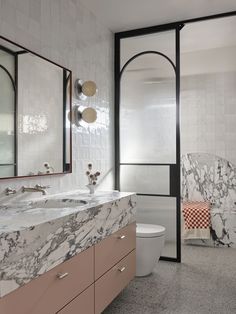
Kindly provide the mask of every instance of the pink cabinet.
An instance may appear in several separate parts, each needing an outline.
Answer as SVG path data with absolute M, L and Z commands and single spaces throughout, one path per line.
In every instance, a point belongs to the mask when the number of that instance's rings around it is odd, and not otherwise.
M 94 282 L 94 248 L 92 247 L 54 268 L 38 278 L 0 299 L 0 314 L 54 314 Z
M 95 246 L 95 280 L 96 280 L 112 267 L 136 247 L 136 224 L 132 223 L 106 238 L 96 245 Z
M 135 222 L 106 238 L 96 245 L 91 247 L 67 261 L 63 263 L 18 289 L 0 299 L 0 314 L 96 314 L 101 313 L 105 308 L 119 293 L 130 281 L 135 275 L 135 259 L 136 229 Z
M 128 284 L 132 280 L 135 275 L 135 263 L 136 257 L 135 250 L 130 253 L 118 263 L 114 266 L 105 274 L 95 282 L 95 314 L 100 314 L 112 301 Z
M 74 299 L 67 305 L 61 310 L 56 314 L 94 314 L 94 285 L 92 285 L 83 292 L 77 297 Z

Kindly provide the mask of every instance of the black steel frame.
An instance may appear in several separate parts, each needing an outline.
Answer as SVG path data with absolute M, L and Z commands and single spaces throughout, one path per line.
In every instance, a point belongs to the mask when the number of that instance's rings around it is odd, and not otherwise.
M 63 166 L 62 164 L 63 172 L 67 171 L 66 170 L 66 113 L 67 95 L 67 72 L 64 68 L 63 71 L 63 153 L 62 151 L 63 157 Z
M 170 195 L 137 194 L 139 195 L 154 196 L 169 197 L 176 196 L 176 239 L 177 243 L 176 258 L 165 257 L 161 257 L 162 260 L 177 262 L 181 262 L 181 197 L 180 154 L 180 76 L 180 31 L 185 24 L 204 21 L 212 19 L 228 17 L 236 15 L 236 11 L 233 11 L 220 14 L 212 15 L 165 24 L 144 28 L 121 32 L 115 34 L 115 54 L 114 59 L 115 63 L 114 68 L 115 90 L 115 119 L 114 123 L 115 127 L 115 188 L 120 190 L 120 165 L 145 165 L 143 164 L 120 163 L 120 136 L 119 132 L 120 124 L 120 81 L 121 75 L 126 65 L 133 60 L 135 56 L 130 59 L 120 71 L 120 40 L 125 38 L 171 30 L 175 30 L 176 34 L 176 62 L 175 66 L 176 80 L 176 164 L 169 164 L 170 168 L 170 178 L 175 178 L 175 180 L 170 180 Z M 169 165 L 167 164 L 144 164 L 147 165 Z M 144 54 L 144 52 L 137 54 L 140 55 Z
M 15 176 L 19 175 L 18 174 L 18 135 L 18 118 L 17 120 L 18 114 L 18 54 L 15 54 L 15 85 L 16 89 L 15 90 L 15 94 L 14 113 L 14 147 L 15 145 L 14 154 L 14 159 L 15 157 L 14 163 L 15 161 L 14 172 Z
M 63 131 L 63 173 L 55 173 L 38 175 L 26 176 L 17 176 L 17 157 L 18 153 L 17 140 L 18 135 L 17 128 L 18 130 L 17 124 L 18 124 L 17 120 L 18 102 L 18 56 L 27 53 L 31 53 L 39 57 L 44 60 L 53 64 L 63 69 L 63 88 L 67 88 L 67 84 L 70 83 L 69 98 L 69 105 L 70 109 L 69 118 L 71 122 L 72 114 L 72 71 L 34 52 L 8 39 L 3 36 L 0 36 L 0 39 L 2 39 L 9 43 L 19 47 L 22 50 L 14 51 L 1 45 L 0 44 L 0 49 L 8 53 L 13 55 L 15 58 L 15 75 L 14 79 L 6 68 L 0 65 L 0 66 L 9 76 L 12 82 L 15 92 L 15 98 L 14 109 L 15 113 L 14 118 L 14 148 L 15 153 L 14 160 L 14 169 L 15 177 L 8 177 L 0 178 L 0 180 L 8 179 L 13 178 L 22 178 L 26 177 L 59 175 L 61 174 L 72 173 L 72 126 L 70 121 L 70 139 L 69 143 L 66 143 L 65 128 L 64 124 Z M 66 118 L 65 114 L 66 104 L 68 100 L 67 97 L 66 91 L 63 91 L 63 121 L 65 122 Z M 70 145 L 70 159 L 69 163 L 66 163 L 66 144 Z M 66 78 L 66 73 L 69 75 Z

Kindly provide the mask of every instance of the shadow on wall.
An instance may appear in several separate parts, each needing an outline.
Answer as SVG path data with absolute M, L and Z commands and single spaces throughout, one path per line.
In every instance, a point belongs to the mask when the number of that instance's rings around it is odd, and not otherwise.
M 213 243 L 236 247 L 236 167 L 227 160 L 217 156 L 205 153 L 189 153 L 182 156 L 181 160 L 182 188 L 182 201 L 209 201 L 212 205 L 211 211 L 212 229 L 212 233 Z

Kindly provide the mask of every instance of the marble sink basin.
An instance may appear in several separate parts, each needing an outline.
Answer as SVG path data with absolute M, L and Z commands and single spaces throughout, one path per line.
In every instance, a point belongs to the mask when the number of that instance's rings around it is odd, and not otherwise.
M 43 208 L 48 209 L 59 209 L 71 208 L 76 208 L 87 205 L 89 203 L 85 200 L 75 199 L 66 198 L 62 198 L 64 199 L 45 199 L 33 202 L 32 202 L 28 205 L 28 209 L 25 210 L 25 212 L 28 212 Z
M 17 203 L 12 203 L 8 205 L 0 205 L 0 231 L 6 232 L 7 231 L 12 231 L 21 230 L 40 224 L 50 221 L 78 212 L 88 209 L 88 201 L 77 198 L 75 199 L 68 197 L 65 198 L 45 198 L 41 200 L 29 201 L 21 201 Z

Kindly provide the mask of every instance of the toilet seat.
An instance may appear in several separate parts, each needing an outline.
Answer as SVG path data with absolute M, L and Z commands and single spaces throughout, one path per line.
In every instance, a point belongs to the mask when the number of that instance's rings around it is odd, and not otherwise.
M 158 225 L 149 224 L 145 224 L 137 223 L 136 228 L 136 236 L 142 238 L 150 238 L 159 237 L 165 235 L 165 227 Z

